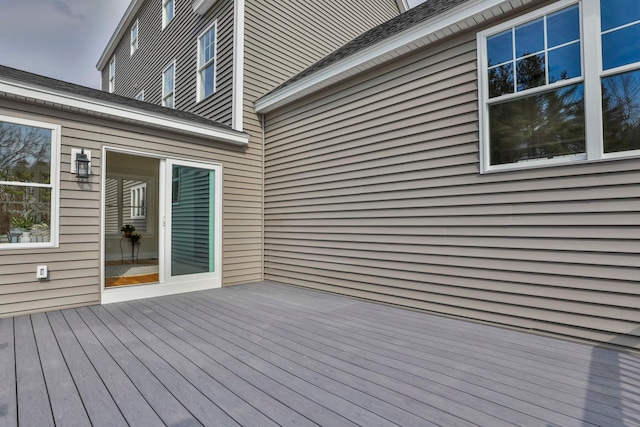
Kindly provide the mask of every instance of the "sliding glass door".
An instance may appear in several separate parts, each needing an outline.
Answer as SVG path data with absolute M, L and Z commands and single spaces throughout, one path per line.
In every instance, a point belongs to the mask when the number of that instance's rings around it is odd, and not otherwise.
M 222 165 L 160 158 L 105 150 L 107 173 L 103 183 L 104 199 L 104 290 L 101 302 L 106 303 L 221 287 L 222 241 Z
M 167 187 L 171 196 L 167 199 L 166 236 L 168 261 L 167 266 L 167 276 L 172 280 L 219 277 L 220 241 L 218 234 L 220 227 L 220 215 L 217 203 L 221 186 L 218 166 L 176 161 L 167 161 Z

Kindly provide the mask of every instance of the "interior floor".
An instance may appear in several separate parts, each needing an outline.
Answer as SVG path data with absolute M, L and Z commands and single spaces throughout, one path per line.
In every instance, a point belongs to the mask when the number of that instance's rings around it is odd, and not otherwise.
M 155 283 L 159 282 L 158 259 L 142 259 L 134 261 L 129 260 L 121 261 L 107 261 L 105 264 L 105 287 L 123 286 L 140 284 Z

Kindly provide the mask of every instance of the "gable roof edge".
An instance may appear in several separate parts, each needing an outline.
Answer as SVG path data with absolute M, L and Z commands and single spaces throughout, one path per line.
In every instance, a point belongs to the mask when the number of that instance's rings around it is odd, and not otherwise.
M 480 1 L 468 1 L 385 39 L 350 55 L 312 73 L 288 84 L 284 84 L 255 101 L 255 108 L 257 112 L 263 114 L 290 103 L 322 88 L 346 79 L 354 75 L 372 68 L 389 59 L 419 48 L 423 47 L 426 43 L 420 41 L 431 35 L 444 31 L 450 34 L 461 30 L 452 28 L 455 24 L 481 14 L 489 10 L 511 2 L 511 0 L 482 0 Z M 525 0 L 519 3 L 529 3 Z
M 109 41 L 96 65 L 97 71 L 102 71 L 105 67 L 114 53 L 116 48 L 126 31 L 132 23 L 135 16 L 144 2 L 144 0 L 133 0 L 129 5 L 118 25 L 115 31 L 112 35 Z

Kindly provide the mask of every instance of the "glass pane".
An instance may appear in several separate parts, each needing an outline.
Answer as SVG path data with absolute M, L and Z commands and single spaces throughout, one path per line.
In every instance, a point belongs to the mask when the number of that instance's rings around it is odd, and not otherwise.
M 561 80 L 570 79 L 581 75 L 581 66 L 580 43 L 575 43 L 548 52 L 549 69 L 549 82 L 552 83 Z
M 0 122 L 0 181 L 29 182 L 50 184 L 52 130 L 4 122 Z
M 604 152 L 615 152 L 640 149 L 640 70 L 608 77 L 602 79 L 604 148 Z
M 164 73 L 164 93 L 167 94 L 173 91 L 174 85 L 174 67 L 173 65 L 166 69 Z
M 545 63 L 544 54 L 541 54 L 528 57 L 521 60 L 517 61 L 517 87 L 518 91 L 522 91 L 528 89 L 545 85 L 546 83 Z
M 580 36 L 579 7 L 577 5 L 547 16 L 547 38 L 548 48 L 550 48 L 574 41 L 579 40 Z
M 20 186 L 0 185 L 0 243 L 27 243 L 50 242 L 51 195 L 53 190 L 47 188 L 37 188 L 26 186 Z
M 603 69 L 606 70 L 640 61 L 640 50 L 638 47 L 638 40 L 640 40 L 640 23 L 632 26 L 628 27 L 605 34 L 602 37 L 603 61 Z
M 600 5 L 602 31 L 606 31 L 635 21 L 640 20 L 640 2 L 637 0 L 601 0 Z
M 543 51 L 545 47 L 544 42 L 544 22 L 542 18 L 515 28 L 516 52 L 516 58 Z
M 174 108 L 174 102 L 173 95 L 171 95 L 164 99 L 164 106 L 168 108 Z
M 202 91 L 203 99 L 210 95 L 214 93 L 215 79 L 215 68 L 214 64 L 212 64 L 202 71 Z
M 487 38 L 488 66 L 491 66 L 503 63 L 513 59 L 512 30 L 507 31 Z
M 584 96 L 582 83 L 552 91 L 489 106 L 490 144 L 490 164 L 495 165 L 581 153 L 585 152 Z
M 202 36 L 200 40 L 201 57 L 200 58 L 200 67 L 213 59 L 215 54 L 215 28 L 213 28 Z
M 169 0 L 166 5 L 166 17 L 167 22 L 171 20 L 173 18 L 174 14 L 174 0 Z
M 171 275 L 175 276 L 209 272 L 214 272 L 214 171 L 184 166 L 173 166 L 172 178 L 173 189 L 180 194 L 173 194 L 172 200 L 171 267 Z
M 511 93 L 514 93 L 514 88 L 513 65 L 511 63 L 493 68 L 488 70 L 489 84 L 489 97 L 491 98 Z

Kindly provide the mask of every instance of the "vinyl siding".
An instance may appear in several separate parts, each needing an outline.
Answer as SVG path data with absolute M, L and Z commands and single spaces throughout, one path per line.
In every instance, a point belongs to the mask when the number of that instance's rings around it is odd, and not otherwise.
M 149 129 L 87 117 L 67 111 L 61 111 L 49 106 L 35 106 L 4 100 L 0 109 L 0 114 L 62 125 L 61 157 L 60 246 L 56 248 L 0 251 L 0 317 L 100 303 L 101 200 L 102 158 L 102 146 L 131 150 L 156 155 L 219 163 L 223 165 L 223 266 L 222 286 L 246 279 L 253 280 L 260 277 L 261 261 L 259 254 L 253 253 L 261 241 L 259 209 L 261 205 L 261 158 L 251 148 L 247 151 L 232 149 L 224 145 L 216 145 L 197 139 Z M 80 186 L 74 175 L 70 174 L 70 151 L 72 147 L 92 150 L 92 176 L 89 183 Z M 35 279 L 36 265 L 47 264 L 50 271 L 50 280 L 40 282 Z
M 163 31 L 162 26 L 161 1 L 150 0 L 145 2 L 136 15 L 139 23 L 139 48 L 131 57 L 130 52 L 130 27 L 120 41 L 115 51 L 116 63 L 115 93 L 127 97 L 134 98 L 141 90 L 145 90 L 145 102 L 161 105 L 162 93 L 162 72 L 171 62 L 176 61 L 175 94 L 175 108 L 193 112 L 224 124 L 231 125 L 232 86 L 233 74 L 233 0 L 220 0 L 203 16 L 193 13 L 192 0 L 176 0 L 175 17 Z M 197 61 L 197 39 L 212 23 L 217 21 L 217 39 L 216 92 L 200 102 L 196 102 Z M 108 90 L 108 65 L 102 72 L 103 90 Z
M 315 1 L 300 2 L 289 0 L 267 1 L 247 0 L 245 12 L 245 33 L 243 123 L 243 130 L 250 135 L 250 146 L 259 149 L 263 144 L 263 132 L 261 118 L 255 113 L 254 102 L 260 97 L 363 32 L 399 14 L 397 3 L 392 0 L 359 0 L 354 2 L 328 1 Z M 247 237 L 238 245 L 251 260 L 255 255 L 263 259 L 263 247 L 257 248 L 250 242 L 249 236 L 263 236 L 262 220 L 263 216 L 262 200 L 263 188 L 259 186 L 251 189 L 252 194 L 259 195 L 260 203 L 247 200 L 235 200 L 236 214 L 260 218 L 260 227 L 245 227 L 239 216 L 232 227 L 238 227 L 238 232 L 246 233 Z M 225 260 L 236 268 L 238 283 L 256 279 L 253 274 L 246 275 L 241 273 L 250 265 L 245 257 L 230 253 L 224 253 Z
M 247 0 L 246 9 L 245 74 L 247 90 L 250 95 L 249 99 L 253 101 L 362 33 L 400 14 L 397 4 L 394 0 L 359 0 L 347 2 L 336 0 L 321 1 L 317 0 L 301 2 L 292 0 L 263 1 Z
M 265 243 L 265 278 L 434 312 L 541 332 L 640 348 L 640 282 L 638 274 L 640 246 L 640 188 L 640 162 L 636 159 L 580 164 L 479 175 L 479 155 L 475 33 L 469 32 L 345 82 L 266 116 Z

